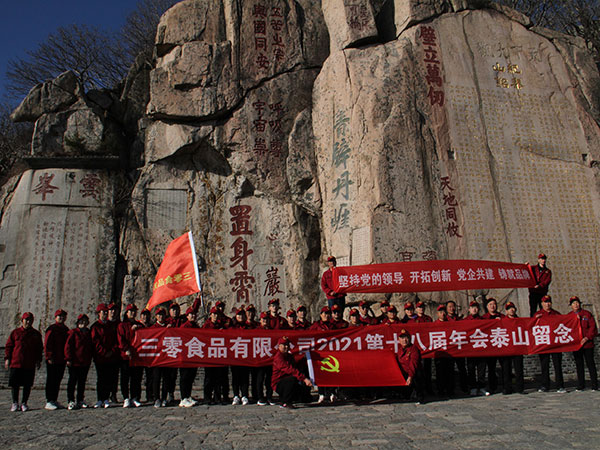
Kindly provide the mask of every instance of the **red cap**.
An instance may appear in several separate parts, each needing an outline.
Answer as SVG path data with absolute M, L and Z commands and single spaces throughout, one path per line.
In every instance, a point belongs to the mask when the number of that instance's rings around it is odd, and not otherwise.
M 425 306 L 424 302 L 420 301 L 416 303 L 415 307 L 418 308 L 424 308 Z
M 397 308 L 393 305 L 389 306 L 387 312 L 397 312 Z
M 268 305 L 276 304 L 279 305 L 280 301 L 278 298 L 275 298 L 271 299 L 268 303 Z
M 290 342 L 287 336 L 282 336 L 284 337 L 280 337 L 277 342 L 277 346 L 284 344 L 289 344 Z
M 225 302 L 224 302 L 220 300 L 218 300 L 215 304 L 214 306 L 217 307 L 222 307 L 220 306 L 224 307 L 225 306 Z
M 247 311 L 256 311 L 256 309 L 254 305 L 253 304 L 249 304 L 246 308 Z
M 476 301 L 474 300 L 469 303 L 469 307 L 479 307 L 479 303 Z
M 84 320 L 84 319 L 88 321 L 89 323 L 89 317 L 85 314 L 80 314 L 77 318 L 77 323 L 78 323 Z
M 386 306 L 390 306 L 390 304 L 388 300 L 384 300 L 380 302 L 380 306 L 382 307 Z
M 540 253 L 538 256 L 538 259 L 547 259 L 547 257 L 544 253 Z
M 67 312 L 62 309 L 59 309 L 55 312 L 54 317 L 60 316 L 62 315 L 67 316 Z
M 546 295 L 541 298 L 541 302 L 550 302 L 551 304 L 552 300 L 551 296 L 547 295 Z
M 327 258 L 327 262 L 334 262 L 334 263 L 336 262 L 336 258 L 334 256 L 330 256 Z
M 404 304 L 404 308 L 405 310 L 410 309 L 414 309 L 414 304 L 413 306 L 412 302 L 407 302 Z
M 342 309 L 339 304 L 334 304 L 331 308 L 331 310 L 332 314 L 334 312 L 341 312 L 341 308 Z
M 487 302 L 488 304 L 493 301 L 494 302 L 498 303 L 497 302 L 497 300 L 495 298 L 491 297 L 490 297 Z
M 363 300 L 359 302 L 359 307 L 368 307 L 369 305 L 369 303 L 368 302 Z
M 117 305 L 113 302 L 111 302 L 107 307 L 108 310 L 112 310 L 117 309 Z
M 137 311 L 138 309 L 138 307 L 134 304 L 131 303 L 126 306 L 126 311 Z
M 161 315 L 166 316 L 167 314 L 164 308 L 160 308 L 155 312 L 155 316 Z
M 238 308 L 235 312 L 235 315 L 245 315 L 245 311 L 243 307 Z
M 141 311 L 140 315 L 144 315 L 146 314 L 150 315 L 151 314 L 150 310 L 149 310 L 145 308 Z
M 22 316 L 21 320 L 29 319 L 33 320 L 34 319 L 34 315 L 30 312 L 25 312 Z
M 209 314 L 219 314 L 219 311 L 217 307 L 215 306 L 214 306 L 210 309 Z
M 516 307 L 514 303 L 509 301 L 509 302 L 506 303 L 505 308 L 507 310 L 511 308 L 512 308 L 516 309 Z
M 349 315 L 352 316 L 357 316 L 359 315 L 359 311 L 357 309 L 353 308 L 352 310 L 351 308 Z
M 328 306 L 324 306 L 321 310 L 320 312 L 321 314 L 324 313 L 331 313 L 331 311 L 329 307 Z
M 437 307 L 437 311 L 446 311 L 446 306 L 442 304 Z
M 296 310 L 297 312 L 303 310 L 303 311 L 307 311 L 307 310 L 306 306 L 302 305 L 300 305 Z
M 174 302 L 169 305 L 169 310 L 173 309 L 176 310 L 180 310 L 180 305 L 178 303 Z
M 408 330 L 404 329 L 402 329 L 399 334 L 399 337 L 406 336 L 410 337 L 410 334 Z
M 292 309 L 291 309 L 289 310 L 288 310 L 286 315 L 287 317 L 296 316 L 296 312 Z
M 103 311 L 108 311 L 108 308 L 106 304 L 105 303 L 101 303 L 97 306 L 96 311 L 97 313 Z
M 188 307 L 186 311 L 186 316 L 190 314 L 196 314 L 196 312 L 194 308 L 192 307 Z
M 269 317 L 269 313 L 265 311 L 262 311 L 260 315 L 260 319 L 267 319 Z
M 577 301 L 577 302 L 581 303 L 580 298 L 576 296 L 572 296 L 569 300 L 569 304 L 570 306 L 573 302 Z

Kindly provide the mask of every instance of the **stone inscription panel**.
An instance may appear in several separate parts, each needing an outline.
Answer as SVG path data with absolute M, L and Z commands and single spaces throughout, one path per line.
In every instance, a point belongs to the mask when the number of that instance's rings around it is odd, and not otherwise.
M 188 194 L 187 190 L 165 189 L 148 189 L 146 192 L 146 206 L 145 210 L 146 214 L 145 221 L 146 228 L 152 229 L 171 230 L 180 230 L 186 228 L 187 218 Z
M 352 233 L 352 265 L 362 265 L 371 263 L 372 255 L 371 227 L 365 227 L 354 229 Z

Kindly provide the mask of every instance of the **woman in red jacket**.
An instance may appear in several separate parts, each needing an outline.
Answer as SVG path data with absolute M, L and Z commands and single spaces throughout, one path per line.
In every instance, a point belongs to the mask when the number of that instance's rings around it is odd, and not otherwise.
M 55 410 L 62 406 L 57 402 L 61 382 L 63 378 L 65 369 L 64 349 L 69 329 L 64 323 L 66 319 L 67 315 L 66 311 L 59 309 L 55 313 L 55 323 L 49 326 L 45 334 L 45 354 L 47 375 L 46 384 L 46 396 L 47 402 L 45 408 L 47 410 Z
M 130 366 L 131 357 L 134 351 L 132 345 L 135 335 L 135 331 L 142 325 L 136 320 L 136 316 L 138 308 L 135 304 L 128 304 L 126 308 L 125 315 L 122 321 L 118 324 L 117 331 L 118 344 L 121 360 L 120 374 L 121 390 L 124 399 L 123 408 L 133 407 L 141 407 L 141 386 L 143 374 L 143 367 L 139 366 Z
M 5 350 L 5 366 L 9 373 L 9 385 L 12 389 L 12 402 L 11 411 L 14 412 L 20 410 L 24 412 L 28 410 L 27 402 L 29 397 L 34 380 L 36 367 L 39 369 L 42 359 L 43 346 L 41 334 L 32 327 L 34 317 L 31 312 L 25 312 L 22 317 L 22 326 L 12 331 L 6 343 Z M 23 386 L 22 403 L 19 407 L 19 387 Z
M 76 327 L 69 331 L 64 348 L 64 353 L 69 375 L 67 386 L 68 409 L 71 410 L 88 407 L 84 400 L 85 387 L 88 373 L 91 365 L 94 350 L 91 333 L 88 327 L 89 323 L 89 319 L 86 314 L 82 314 L 77 317 Z M 75 390 L 77 387 L 77 397 L 75 397 Z

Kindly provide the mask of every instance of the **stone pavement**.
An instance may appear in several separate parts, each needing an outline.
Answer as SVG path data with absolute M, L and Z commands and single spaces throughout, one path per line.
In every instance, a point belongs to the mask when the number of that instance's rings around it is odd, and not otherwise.
M 110 408 L 105 410 L 47 411 L 42 408 L 45 403 L 43 390 L 35 390 L 29 403 L 32 410 L 26 413 L 10 413 L 10 391 L 0 390 L 0 448 L 58 448 L 81 449 L 132 448 L 265 448 L 383 448 L 436 449 L 475 448 L 480 449 L 599 448 L 598 438 L 600 431 L 599 392 L 574 392 L 572 386 L 567 394 L 531 392 L 527 395 L 520 395 L 462 398 L 416 405 L 411 403 L 392 402 L 373 404 L 344 404 L 300 407 L 294 410 L 285 410 L 275 406 L 200 406 L 188 409 L 174 407 L 157 409 L 147 406 L 136 409 Z M 90 401 L 96 397 L 91 390 L 86 396 Z

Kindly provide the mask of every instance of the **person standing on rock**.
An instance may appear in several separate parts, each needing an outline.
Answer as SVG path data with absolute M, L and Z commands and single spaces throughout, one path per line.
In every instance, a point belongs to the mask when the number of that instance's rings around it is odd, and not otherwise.
M 512 393 L 512 370 L 514 367 L 515 381 L 515 391 L 521 394 L 525 393 L 524 392 L 523 354 L 505 357 L 505 362 L 502 367 L 503 373 L 503 394 L 507 395 Z M 512 302 L 507 302 L 505 306 L 507 319 L 514 319 L 518 318 L 515 304 Z
M 55 410 L 62 406 L 58 402 L 58 396 L 62 379 L 64 375 L 65 365 L 64 349 L 69 329 L 64 323 L 68 314 L 64 310 L 60 309 L 55 312 L 55 323 L 48 327 L 45 334 L 45 354 L 47 375 L 46 382 L 46 396 L 47 402 L 45 406 L 45 410 Z
M 29 410 L 27 403 L 29 398 L 35 375 L 35 370 L 40 368 L 42 359 L 43 347 L 42 338 L 40 332 L 32 327 L 34 317 L 31 312 L 27 312 L 22 315 L 21 321 L 22 325 L 11 332 L 5 346 L 5 367 L 9 372 L 9 385 L 11 389 L 12 402 L 11 411 L 15 412 L 19 410 L 24 412 Z M 19 392 L 22 385 L 23 391 L 21 401 L 21 405 L 19 405 Z
M 118 346 L 118 342 L 117 331 L 118 327 L 121 322 L 119 316 L 119 306 L 113 302 L 108 305 L 107 327 L 107 331 L 110 335 L 111 342 L 114 342 L 113 351 L 115 357 L 109 368 L 110 384 L 110 393 L 109 398 L 112 403 L 117 403 L 117 394 L 119 383 L 119 377 L 122 361 Z
M 125 315 L 122 322 L 118 326 L 117 331 L 119 348 L 121 359 L 121 366 L 120 370 L 121 376 L 121 392 L 124 398 L 123 407 L 141 407 L 141 386 L 143 374 L 143 367 L 130 365 L 131 358 L 133 355 L 134 349 L 132 345 L 135 337 L 136 330 L 141 327 L 141 323 L 136 320 L 137 308 L 136 304 L 128 304 L 126 308 Z
M 541 305 L 541 298 L 547 295 L 552 278 L 552 271 L 546 266 L 547 256 L 543 253 L 538 254 L 538 264 L 535 266 L 530 266 L 536 284 L 533 288 L 529 288 L 530 317 L 533 317 Z
M 584 359 L 587 366 L 590 377 L 592 388 L 594 391 L 598 389 L 597 371 L 594 359 L 594 339 L 597 334 L 597 329 L 595 320 L 592 314 L 588 311 L 581 308 L 581 300 L 576 296 L 572 296 L 569 301 L 572 310 L 571 314 L 577 315 L 581 325 L 582 333 L 581 348 L 573 353 L 576 365 L 578 383 L 577 384 L 577 390 L 584 390 L 585 386 L 585 382 Z
M 94 359 L 97 375 L 97 381 L 96 385 L 97 393 L 97 401 L 94 408 L 107 408 L 111 406 L 109 401 L 115 369 L 118 363 L 118 355 L 115 353 L 118 351 L 117 334 L 112 332 L 113 326 L 108 320 L 108 308 L 106 304 L 100 303 L 96 309 L 99 318 L 91 327 L 91 336 L 94 347 Z
M 76 327 L 70 330 L 68 334 L 64 349 L 66 364 L 68 368 L 69 376 L 67 386 L 68 409 L 71 410 L 88 407 L 84 400 L 86 382 L 92 359 L 94 349 L 90 331 L 88 327 L 89 323 L 89 319 L 86 314 L 82 314 L 77 317 Z M 78 391 L 75 397 L 75 389 Z
M 321 287 L 326 296 L 328 303 L 328 307 L 331 308 L 335 305 L 339 305 L 342 309 L 342 314 L 345 308 L 345 299 L 347 295 L 335 292 L 333 288 L 333 268 L 336 267 L 336 258 L 333 256 L 328 256 L 327 261 L 328 268 L 323 274 L 321 280 Z
M 564 383 L 562 367 L 562 353 L 558 352 L 547 354 L 540 354 L 539 356 L 542 374 L 542 384 L 538 390 L 538 392 L 547 392 L 550 388 L 550 358 L 552 358 L 552 362 L 554 367 L 556 384 L 558 393 L 565 393 L 567 392 L 564 387 Z M 550 296 L 546 295 L 541 299 L 542 309 L 533 316 L 538 319 L 550 316 L 560 315 L 561 314 L 552 308 L 552 300 Z

